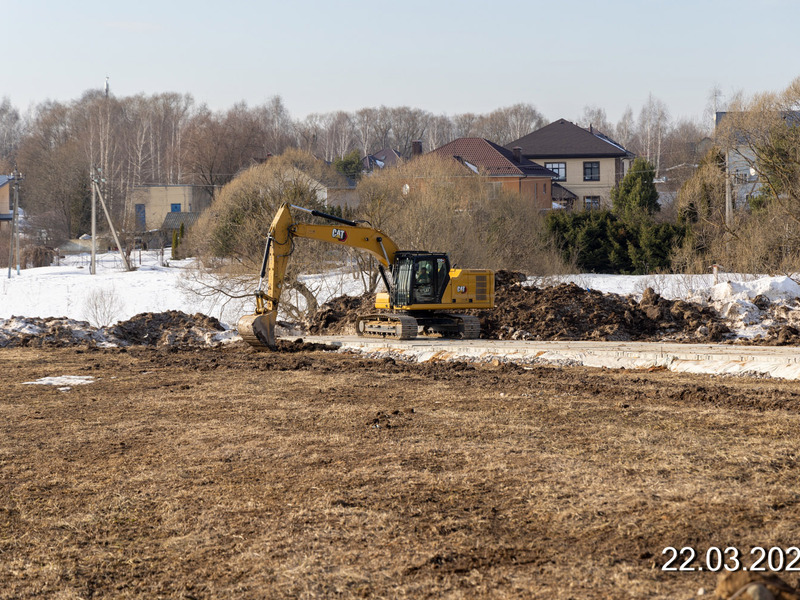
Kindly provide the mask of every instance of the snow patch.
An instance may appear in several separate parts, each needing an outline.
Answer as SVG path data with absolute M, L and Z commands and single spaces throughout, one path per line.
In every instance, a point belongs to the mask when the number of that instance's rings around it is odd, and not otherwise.
M 69 386 L 90 384 L 94 382 L 95 378 L 91 376 L 82 376 L 65 375 L 61 376 L 51 376 L 41 378 L 35 381 L 23 382 L 23 385 L 38 385 L 61 386 Z

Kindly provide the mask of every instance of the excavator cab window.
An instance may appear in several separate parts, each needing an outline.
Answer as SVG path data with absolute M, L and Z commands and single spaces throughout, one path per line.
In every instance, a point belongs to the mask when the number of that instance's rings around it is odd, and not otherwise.
M 417 261 L 415 265 L 414 282 L 414 299 L 416 303 L 429 303 L 436 301 L 436 280 L 434 263 L 434 259 L 430 258 L 426 258 Z
M 449 266 L 447 258 L 441 256 L 436 258 L 436 271 L 437 299 L 441 299 L 442 294 L 448 282 L 449 276 Z
M 438 255 L 425 253 L 418 255 L 410 255 L 399 257 L 393 270 L 394 286 L 394 305 L 399 306 L 406 306 L 412 304 L 431 304 L 440 302 L 444 290 L 448 282 L 449 274 L 449 263 L 445 254 Z

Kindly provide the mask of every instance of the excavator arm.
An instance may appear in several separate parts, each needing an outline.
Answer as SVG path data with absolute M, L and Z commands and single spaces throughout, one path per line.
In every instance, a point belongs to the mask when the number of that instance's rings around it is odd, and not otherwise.
M 256 314 L 243 316 L 238 322 L 237 329 L 244 340 L 253 347 L 274 349 L 276 345 L 275 325 L 288 262 L 292 253 L 295 238 L 306 238 L 361 249 L 373 255 L 383 268 L 393 264 L 398 247 L 388 236 L 367 224 L 352 221 L 317 211 L 287 204 L 283 204 L 272 221 L 268 234 L 258 287 L 255 293 L 256 301 Z M 307 212 L 312 215 L 334 221 L 336 225 L 320 225 L 294 222 L 290 208 Z M 382 269 L 382 275 L 388 288 L 389 283 Z

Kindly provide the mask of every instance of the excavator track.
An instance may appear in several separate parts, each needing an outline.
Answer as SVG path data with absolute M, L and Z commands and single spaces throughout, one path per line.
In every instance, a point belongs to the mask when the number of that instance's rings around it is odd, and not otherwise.
M 403 340 L 412 339 L 416 337 L 418 329 L 416 318 L 407 315 L 387 314 L 372 314 L 357 318 L 356 326 L 356 330 L 359 337 L 378 337 Z
M 413 339 L 419 335 L 437 337 L 465 339 L 476 339 L 480 337 L 480 320 L 474 316 L 456 313 L 433 313 L 432 315 L 414 316 L 403 314 L 373 314 L 361 317 L 357 320 L 356 330 L 359 337 L 377 337 L 402 340 Z
M 456 337 L 463 339 L 478 339 L 480 336 L 480 322 L 479 318 L 474 316 L 455 313 L 445 313 L 444 316 L 451 318 L 457 323 L 458 331 Z

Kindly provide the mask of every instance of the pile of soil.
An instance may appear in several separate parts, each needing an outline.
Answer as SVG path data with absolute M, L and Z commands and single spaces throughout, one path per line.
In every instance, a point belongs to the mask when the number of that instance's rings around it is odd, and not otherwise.
M 355 335 L 355 323 L 358 316 L 368 314 L 375 311 L 375 294 L 366 294 L 362 296 L 342 296 L 335 298 L 324 304 L 312 315 L 308 317 L 304 325 L 310 335 Z
M 19 317 L 12 317 L 6 320 L 0 320 L 0 348 L 27 347 L 66 347 L 81 344 L 95 344 L 103 341 L 103 336 L 86 321 L 79 321 L 62 317 L 37 318 Z
M 564 284 L 546 288 L 523 287 L 517 278 L 501 274 L 496 281 L 496 309 L 477 312 L 481 320 L 483 334 L 491 339 L 628 341 L 667 340 L 696 342 L 721 341 L 730 330 L 712 308 L 680 300 L 667 300 L 648 288 L 637 303 L 634 297 L 588 290 L 573 284 Z
M 627 341 L 667 340 L 697 342 L 721 341 L 730 330 L 712 308 L 679 300 L 674 301 L 663 298 L 651 289 L 646 290 L 638 303 L 634 298 L 584 289 L 573 284 L 562 284 L 557 286 L 540 288 L 523 286 L 524 274 L 500 270 L 495 276 L 496 306 L 493 310 L 471 311 L 481 319 L 482 337 L 489 339 Z M 314 335 L 332 335 L 353 334 L 356 316 L 374 311 L 374 295 L 360 297 L 338 297 L 323 305 L 307 322 L 307 330 Z
M 47 318 L 15 317 L 0 321 L 0 347 L 65 347 L 78 345 L 99 346 L 120 346 L 141 345 L 155 347 L 206 347 L 216 345 L 215 336 L 226 329 L 216 318 L 201 314 L 189 315 L 180 311 L 168 311 L 159 313 L 142 313 L 112 326 L 98 329 L 87 322 L 64 318 Z
M 213 335 L 226 330 L 217 319 L 200 313 L 189 315 L 181 311 L 173 311 L 157 313 L 141 313 L 128 320 L 120 322 L 109 328 L 110 334 L 124 344 L 152 346 L 156 347 L 169 346 L 181 347 L 190 346 L 209 346 Z

